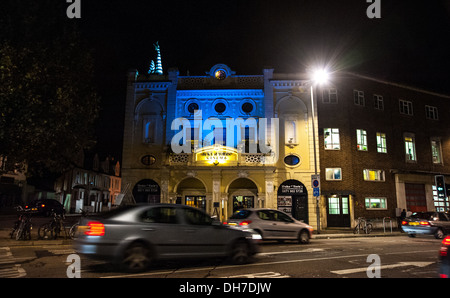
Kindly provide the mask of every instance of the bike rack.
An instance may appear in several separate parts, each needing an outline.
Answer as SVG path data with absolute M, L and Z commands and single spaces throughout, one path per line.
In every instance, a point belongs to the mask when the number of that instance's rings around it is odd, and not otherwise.
M 383 225 L 384 233 L 386 233 L 386 227 L 385 225 L 387 220 L 389 220 L 390 224 L 391 233 L 393 233 L 392 223 L 392 219 L 389 217 L 384 217 L 383 220 Z

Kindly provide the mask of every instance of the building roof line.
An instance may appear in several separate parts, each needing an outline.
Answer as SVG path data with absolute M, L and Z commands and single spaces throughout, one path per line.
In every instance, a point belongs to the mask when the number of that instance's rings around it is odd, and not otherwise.
M 450 99 L 450 95 L 435 92 L 407 85 L 394 82 L 392 82 L 380 79 L 352 72 L 342 71 L 341 72 L 341 73 L 353 76 L 360 78 L 369 80 L 384 84 L 393 86 L 410 90 L 427 94 L 444 98 Z

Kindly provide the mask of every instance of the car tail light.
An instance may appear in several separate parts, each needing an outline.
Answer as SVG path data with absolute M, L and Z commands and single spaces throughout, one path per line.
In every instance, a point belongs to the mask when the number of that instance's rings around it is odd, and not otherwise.
M 250 220 L 246 220 L 239 223 L 240 226 L 245 226 L 249 225 L 252 221 Z
M 450 246 L 450 236 L 448 236 L 444 238 L 442 242 L 442 245 Z
M 450 236 L 448 236 L 444 238 L 442 242 L 442 245 L 439 252 L 441 257 L 446 257 L 448 253 L 448 248 L 450 245 Z
M 402 221 L 402 223 L 400 224 L 404 225 L 408 225 L 408 222 L 406 221 Z
M 44 208 L 45 206 L 45 204 L 42 204 L 41 207 Z
M 427 221 L 420 221 L 420 225 L 423 226 L 430 226 L 430 223 Z
M 92 236 L 103 236 L 105 233 L 105 227 L 103 223 L 99 222 L 88 222 L 87 227 L 88 225 L 88 230 L 84 231 L 85 235 Z

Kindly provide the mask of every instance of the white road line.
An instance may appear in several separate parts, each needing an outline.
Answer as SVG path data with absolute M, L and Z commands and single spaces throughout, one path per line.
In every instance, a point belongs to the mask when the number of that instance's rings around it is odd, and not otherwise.
M 296 263 L 314 261 L 318 261 L 334 259 L 339 259 L 359 257 L 367 257 L 367 253 L 363 254 L 352 255 L 336 256 L 328 256 L 316 258 L 289 260 L 269 262 L 255 263 L 248 264 L 244 265 L 235 265 L 217 266 L 197 268 L 179 269 L 177 270 L 175 269 L 168 271 L 151 272 L 147 272 L 135 274 L 129 274 L 109 276 L 99 277 L 102 278 L 116 278 L 135 277 L 139 277 L 157 275 L 161 275 L 173 273 L 176 270 L 176 274 L 200 271 L 222 270 L 225 269 L 239 268 L 255 266 L 263 266 L 281 264 Z M 413 254 L 427 252 L 435 252 L 435 250 L 429 250 L 427 251 L 418 251 L 400 252 L 386 253 L 382 255 L 396 255 Z
M 15 263 L 18 259 L 14 258 L 9 247 L 0 247 L 0 264 L 3 265 L 13 265 L 11 266 L 5 266 L 1 268 L 0 269 L 0 278 L 17 278 L 26 276 L 26 271 L 22 268 L 20 264 L 15 264 Z
M 399 263 L 387 265 L 382 265 L 378 268 L 381 270 L 386 269 L 390 269 L 400 267 L 412 266 L 417 267 L 425 267 L 434 263 L 435 262 L 399 262 Z M 366 272 L 368 268 L 367 265 L 366 267 L 349 269 L 330 271 L 332 273 L 340 275 L 351 274 L 355 273 Z

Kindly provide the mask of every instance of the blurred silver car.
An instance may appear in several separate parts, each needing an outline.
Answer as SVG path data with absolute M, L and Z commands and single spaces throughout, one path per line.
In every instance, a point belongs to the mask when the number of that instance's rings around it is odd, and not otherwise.
M 201 210 L 183 205 L 163 204 L 135 206 L 117 209 L 99 216 L 83 218 L 75 236 L 74 245 L 76 252 L 95 258 L 106 258 L 121 266 L 122 269 L 133 272 L 144 271 L 154 259 L 195 257 L 199 258 L 229 256 L 234 263 L 248 263 L 258 251 L 258 239 L 261 239 L 259 235 L 253 232 L 230 228 L 217 221 Z
M 235 212 L 225 224 L 243 229 L 251 229 L 260 234 L 263 240 L 270 240 L 274 239 L 279 240 L 297 240 L 302 244 L 307 244 L 312 237 L 313 227 L 295 219 L 283 212 L 271 209 L 242 209 Z

